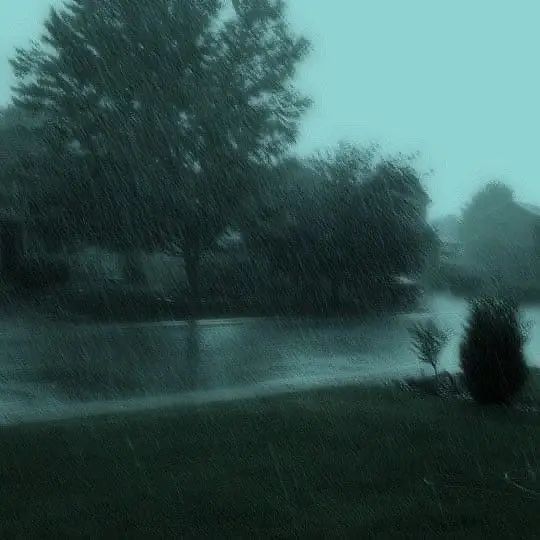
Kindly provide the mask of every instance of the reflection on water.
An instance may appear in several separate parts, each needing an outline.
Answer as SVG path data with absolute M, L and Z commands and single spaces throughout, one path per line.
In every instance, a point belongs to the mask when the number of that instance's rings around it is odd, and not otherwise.
M 428 300 L 422 313 L 389 315 L 360 320 L 335 320 L 251 319 L 140 325 L 57 325 L 45 328 L 4 332 L 1 353 L 1 374 L 12 388 L 26 381 L 34 393 L 51 392 L 63 399 L 103 399 L 209 389 L 303 378 L 316 379 L 362 376 L 371 377 L 395 377 L 420 373 L 420 366 L 410 347 L 408 328 L 415 319 L 431 315 L 453 332 L 453 337 L 443 354 L 442 369 L 457 369 L 459 339 L 466 312 L 466 302 L 449 296 L 436 296 Z M 540 351 L 540 328 L 535 324 L 527 348 L 530 361 L 536 363 L 535 352 Z M 528 320 L 540 322 L 540 309 L 526 308 L 525 315 Z
M 26 374 L 51 385 L 57 393 L 75 399 L 106 399 L 128 395 L 153 395 L 160 392 L 173 392 L 194 390 L 199 387 L 198 372 L 201 366 L 201 340 L 198 321 L 191 321 L 181 327 L 163 329 L 158 327 L 147 328 L 141 327 L 99 326 L 62 328 L 58 327 L 34 336 L 30 345 L 26 344 L 30 360 L 27 364 Z

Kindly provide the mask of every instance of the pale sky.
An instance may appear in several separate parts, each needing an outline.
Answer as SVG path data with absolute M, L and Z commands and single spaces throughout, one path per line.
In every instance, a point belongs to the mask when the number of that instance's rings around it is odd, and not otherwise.
M 379 142 L 387 152 L 421 152 L 420 167 L 434 172 L 425 183 L 433 202 L 431 212 L 433 216 L 459 211 L 466 200 L 489 179 L 500 178 L 513 187 L 519 199 L 540 206 L 540 166 L 538 154 L 540 139 L 540 33 L 537 28 L 540 17 L 540 1 L 534 0 L 289 0 L 289 19 L 292 25 L 312 41 L 313 51 L 298 73 L 298 86 L 314 99 L 314 105 L 304 122 L 298 148 L 301 154 L 328 147 L 343 139 L 358 143 Z M 16 46 L 27 45 L 29 40 L 38 36 L 50 4 L 60 5 L 62 0 L 0 0 L 0 103 L 8 102 L 13 81 L 7 60 Z

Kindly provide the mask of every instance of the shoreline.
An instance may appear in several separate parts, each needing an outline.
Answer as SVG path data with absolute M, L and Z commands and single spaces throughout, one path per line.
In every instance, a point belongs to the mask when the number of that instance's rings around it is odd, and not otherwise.
M 162 321 L 179 320 L 229 318 L 270 318 L 347 319 L 372 316 L 381 313 L 391 313 L 414 310 L 421 306 L 424 293 L 411 295 L 407 290 L 398 293 L 385 292 L 370 298 L 343 299 L 338 304 L 305 302 L 298 298 L 263 294 L 259 297 L 251 295 L 239 297 L 203 297 L 199 308 L 194 315 L 188 304 L 186 292 L 167 292 L 148 289 L 135 289 L 123 287 L 107 288 L 97 289 L 59 288 L 37 291 L 12 291 L 3 297 L 5 308 L 28 315 L 35 311 L 36 317 L 59 321 L 75 321 L 83 323 L 158 323 Z
M 386 377 L 358 376 L 349 377 L 315 378 L 310 379 L 300 378 L 206 390 L 199 390 L 141 397 L 135 397 L 113 400 L 69 401 L 53 400 L 35 408 L 25 407 L 9 413 L 0 413 L 0 425 L 5 426 L 78 419 L 119 414 L 130 414 L 141 412 L 210 405 L 214 404 L 256 400 L 276 396 L 306 392 L 319 389 L 334 389 L 350 386 L 381 386 L 392 381 Z
M 431 375 L 414 377 L 408 376 L 399 377 L 359 375 L 338 377 L 299 378 L 208 390 L 199 390 L 141 397 L 134 397 L 115 400 L 69 401 L 55 400 L 51 403 L 38 405 L 36 409 L 26 408 L 4 414 L 0 412 L 0 425 L 4 427 L 74 420 L 160 411 L 166 411 L 240 402 L 255 402 L 260 399 L 321 391 L 330 391 L 348 388 L 378 389 L 385 391 L 407 392 L 444 399 L 462 399 L 467 395 L 458 372 L 442 371 L 437 379 Z M 516 401 L 516 407 L 533 405 L 537 410 L 540 403 L 540 368 L 529 367 L 529 383 L 520 400 Z M 453 380 L 453 386 L 443 383 L 445 378 Z M 538 397 L 535 390 L 538 386 Z

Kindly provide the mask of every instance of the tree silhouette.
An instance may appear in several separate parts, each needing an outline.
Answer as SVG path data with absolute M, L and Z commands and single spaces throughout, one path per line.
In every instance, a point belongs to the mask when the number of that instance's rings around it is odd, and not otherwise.
M 306 41 L 291 34 L 284 18 L 284 3 L 280 0 L 246 0 L 236 3 L 236 13 L 226 20 L 219 0 L 189 2 L 185 0 L 71 0 L 62 11 L 51 10 L 42 42 L 27 49 L 18 49 L 12 64 L 18 79 L 15 104 L 30 110 L 48 114 L 49 120 L 42 133 L 49 144 L 51 162 L 78 161 L 77 173 L 60 183 L 60 191 L 74 193 L 65 211 L 73 217 L 70 226 L 81 238 L 120 250 L 161 248 L 178 249 L 184 257 L 194 310 L 199 302 L 199 266 L 201 254 L 225 228 L 244 198 L 254 191 L 257 166 L 281 155 L 295 139 L 298 122 L 309 101 L 297 93 L 291 83 L 297 65 L 309 48 Z

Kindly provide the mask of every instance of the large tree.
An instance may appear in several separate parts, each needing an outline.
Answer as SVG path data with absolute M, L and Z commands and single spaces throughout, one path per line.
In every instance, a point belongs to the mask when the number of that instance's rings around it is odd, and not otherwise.
M 240 204 L 256 187 L 256 170 L 281 154 L 296 137 L 298 122 L 309 101 L 297 93 L 291 83 L 297 65 L 308 49 L 307 41 L 292 34 L 284 18 L 283 0 L 237 0 L 232 13 L 218 0 L 71 0 L 62 11 L 51 10 L 41 42 L 28 49 L 19 49 L 12 63 L 19 80 L 14 103 L 30 110 L 48 113 L 47 137 L 52 158 L 58 163 L 77 163 L 75 175 L 72 168 L 57 181 L 56 192 L 72 192 L 62 213 L 71 215 L 70 230 L 86 240 L 121 250 L 146 249 L 157 246 L 176 245 L 183 255 L 194 305 L 199 301 L 199 257 L 233 217 Z

